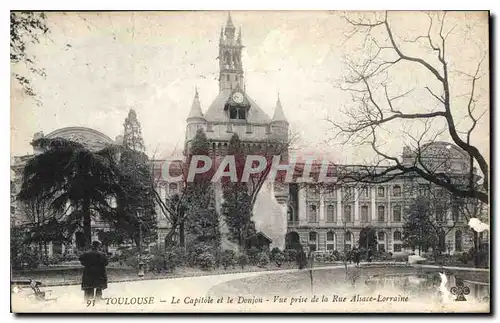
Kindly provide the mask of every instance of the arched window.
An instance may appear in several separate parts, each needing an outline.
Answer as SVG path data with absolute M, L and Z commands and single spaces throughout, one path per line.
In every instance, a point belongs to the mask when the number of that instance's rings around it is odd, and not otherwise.
M 458 229 L 455 233 L 455 251 L 457 252 L 461 252 L 462 250 L 462 232 L 459 230 Z
M 335 236 L 333 232 L 332 231 L 328 231 L 330 232 L 327 232 L 326 245 L 326 249 L 329 250 L 335 250 Z
M 378 206 L 378 222 L 384 222 L 385 220 L 385 207 L 383 206 Z
M 378 197 L 385 197 L 385 190 L 383 186 L 379 186 L 377 190 L 377 193 Z
M 317 206 L 313 204 L 312 203 L 309 207 L 309 222 L 312 223 L 316 223 L 317 221 Z
M 401 186 L 397 185 L 393 186 L 393 194 L 396 198 L 397 197 L 401 196 Z
M 351 222 L 352 217 L 351 216 L 351 206 L 349 205 L 345 205 L 344 208 L 344 221 L 347 222 Z
M 317 240 L 317 233 L 313 231 L 314 232 L 310 232 L 309 235 L 309 241 L 314 242 Z
M 394 240 L 399 241 L 401 240 L 402 236 L 401 232 L 399 231 L 395 231 L 393 235 L 394 239 Z
M 328 205 L 327 208 L 327 222 L 330 223 L 334 223 L 336 219 L 335 218 L 335 209 L 334 205 Z
M 368 207 L 367 205 L 363 205 L 362 207 L 361 205 L 361 222 L 368 223 L 366 222 L 371 222 L 369 221 L 368 212 Z
M 401 222 L 401 207 L 400 205 L 396 205 L 394 206 L 393 207 L 393 221 L 396 222 Z

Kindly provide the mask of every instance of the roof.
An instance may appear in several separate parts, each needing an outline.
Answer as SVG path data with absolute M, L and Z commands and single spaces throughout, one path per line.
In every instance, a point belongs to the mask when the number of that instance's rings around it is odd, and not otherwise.
M 201 108 L 201 105 L 199 99 L 198 91 L 196 90 L 191 109 L 187 119 L 194 118 L 204 118 L 203 115 Z
M 280 101 L 279 96 L 278 98 L 275 109 L 273 118 L 272 119 L 273 122 L 287 122 L 282 106 Z
M 224 122 L 229 121 L 229 117 L 225 114 L 224 107 L 229 98 L 233 91 L 229 89 L 225 89 L 220 92 L 209 107 L 205 114 L 205 119 L 210 122 Z M 270 117 L 256 104 L 254 100 L 249 97 L 248 94 L 244 93 L 245 97 L 250 104 L 247 118 L 248 122 L 253 123 L 266 124 L 271 122 Z

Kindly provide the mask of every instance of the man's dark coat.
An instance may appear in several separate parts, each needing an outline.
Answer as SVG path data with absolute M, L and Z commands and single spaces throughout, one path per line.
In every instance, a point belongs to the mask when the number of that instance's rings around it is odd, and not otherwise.
M 84 267 L 82 281 L 82 289 L 91 288 L 107 289 L 107 280 L 106 267 L 108 263 L 107 256 L 103 253 L 96 250 L 91 250 L 84 253 L 79 257 L 80 262 Z

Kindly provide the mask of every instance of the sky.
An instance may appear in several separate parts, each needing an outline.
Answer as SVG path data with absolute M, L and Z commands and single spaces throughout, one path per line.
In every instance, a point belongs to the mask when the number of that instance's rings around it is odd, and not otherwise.
M 37 44 L 30 44 L 28 50 L 35 58 L 36 66 L 45 70 L 46 76 L 30 75 L 37 99 L 26 96 L 14 81 L 11 87 L 11 155 L 21 155 L 32 152 L 30 144 L 35 132 L 42 131 L 46 134 L 59 128 L 73 126 L 91 127 L 113 138 L 123 132 L 123 123 L 130 109 L 135 109 L 142 127 L 148 155 L 163 156 L 183 147 L 187 117 L 197 86 L 204 113 L 218 93 L 218 46 L 219 34 L 227 19 L 227 11 L 181 12 L 89 12 L 47 13 L 47 20 L 50 33 Z M 351 29 L 340 12 L 312 11 L 233 11 L 231 15 L 235 26 L 242 29 L 243 61 L 247 92 L 268 115 L 272 117 L 278 93 L 292 132 L 298 135 L 297 150 L 327 154 L 336 162 L 361 163 L 369 161 L 374 154 L 370 149 L 342 144 L 326 120 L 345 120 L 341 112 L 352 108 L 351 94 L 339 88 L 347 69 L 346 60 L 359 57 L 364 37 L 345 37 Z M 458 25 L 451 35 L 447 53 L 450 57 L 450 65 L 471 74 L 481 57 L 480 48 L 488 48 L 487 16 L 480 13 L 451 13 L 448 19 L 450 26 Z M 435 108 L 436 104 L 425 90 L 425 86 L 435 89 L 433 77 L 418 67 L 401 64 L 395 67 L 391 75 L 393 95 L 412 89 L 411 97 L 401 103 L 401 108 L 418 110 Z M 471 140 L 489 158 L 489 106 L 488 63 L 486 58 L 483 76 L 477 87 L 478 101 L 477 115 L 486 112 Z M 389 17 L 398 39 L 420 33 L 427 33 L 428 20 L 425 14 L 393 12 Z M 408 129 L 418 129 L 419 125 L 396 124 L 383 136 L 384 148 L 393 155 L 399 155 L 405 143 L 401 133 Z M 460 123 L 466 111 L 468 83 L 462 74 L 458 74 L 452 88 L 457 119 Z M 13 71 L 22 70 L 23 66 L 12 66 Z M 410 45 L 408 52 L 421 50 Z M 444 126 L 436 122 L 436 130 Z M 446 132 L 439 139 L 447 140 Z

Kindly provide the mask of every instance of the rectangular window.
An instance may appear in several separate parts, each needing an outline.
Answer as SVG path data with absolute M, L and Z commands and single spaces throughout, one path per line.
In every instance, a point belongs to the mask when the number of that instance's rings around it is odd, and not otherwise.
M 369 222 L 368 213 L 368 206 L 364 205 L 361 208 L 361 221 L 365 223 Z
M 234 131 L 233 130 L 232 124 L 228 123 L 227 126 L 227 130 L 226 131 L 230 133 Z
M 381 187 L 378 187 L 377 191 L 378 193 L 377 192 L 378 197 L 385 197 L 385 191 L 384 187 L 380 186 Z
M 362 193 L 364 197 L 368 198 L 369 196 L 369 189 L 370 188 L 366 187 L 364 188 L 363 189 L 363 193 Z
M 328 245 L 327 243 L 327 250 L 329 251 L 333 251 L 334 249 L 334 244 L 329 243 Z
M 328 205 L 327 208 L 327 222 L 330 223 L 334 223 L 335 221 L 335 209 L 334 205 Z
M 401 206 L 397 205 L 396 205 L 394 206 L 393 207 L 393 221 L 396 222 L 401 222 Z
M 344 221 L 347 222 L 351 222 L 351 207 L 350 205 L 346 205 L 345 207 L 344 205 Z
M 384 222 L 385 220 L 385 207 L 383 206 L 379 206 L 378 209 L 378 222 Z
M 212 132 L 213 130 L 213 125 L 209 123 L 208 125 L 207 123 L 207 132 Z
M 393 196 L 396 197 L 400 197 L 401 195 L 401 186 L 397 185 L 396 184 L 393 188 Z
M 238 119 L 243 120 L 247 119 L 246 118 L 246 109 L 244 108 L 240 108 L 238 111 Z
M 246 133 L 252 133 L 252 125 L 251 124 L 247 124 L 246 127 Z
M 316 205 L 310 205 L 309 208 L 309 222 L 312 223 L 316 223 L 317 221 L 317 209 Z
M 385 243 L 381 243 L 380 242 L 379 247 L 378 249 L 380 253 L 385 253 Z
M 402 245 L 400 244 L 394 244 L 394 252 L 401 252 L 402 250 Z

